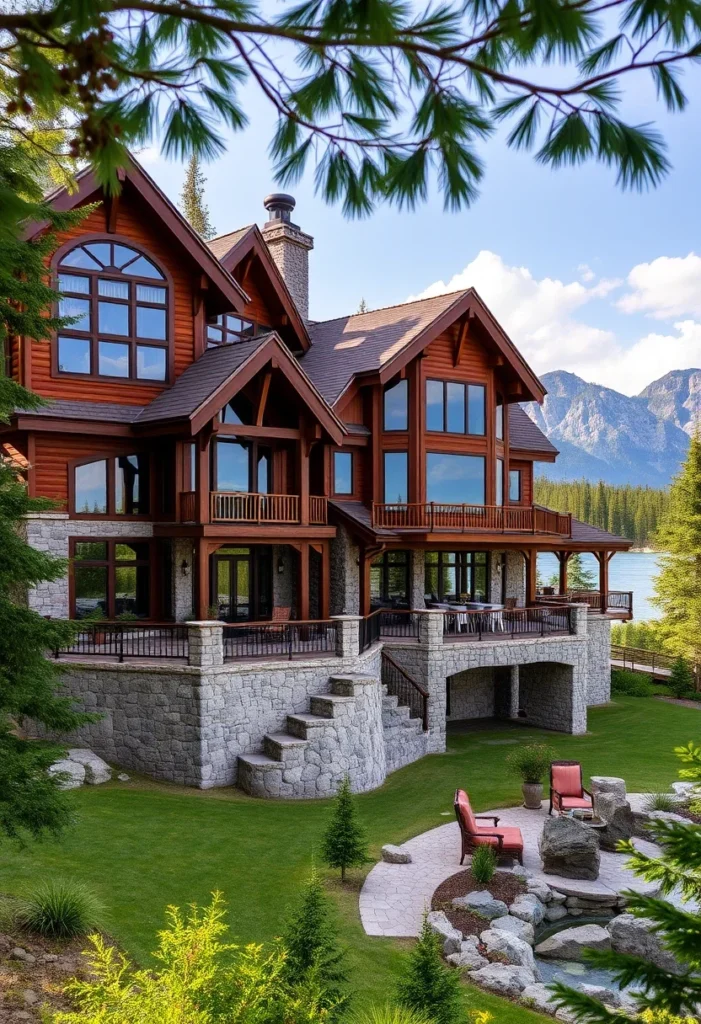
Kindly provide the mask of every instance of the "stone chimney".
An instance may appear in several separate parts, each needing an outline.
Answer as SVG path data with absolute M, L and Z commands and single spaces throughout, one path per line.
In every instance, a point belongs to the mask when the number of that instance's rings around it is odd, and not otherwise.
M 309 295 L 308 254 L 314 244 L 313 237 L 301 231 L 299 227 L 291 222 L 291 214 L 295 207 L 295 198 L 286 194 L 278 193 L 267 196 L 264 201 L 264 205 L 269 215 L 269 219 L 262 228 L 262 233 L 271 254 L 288 288 L 302 318 L 306 321 L 309 315 Z

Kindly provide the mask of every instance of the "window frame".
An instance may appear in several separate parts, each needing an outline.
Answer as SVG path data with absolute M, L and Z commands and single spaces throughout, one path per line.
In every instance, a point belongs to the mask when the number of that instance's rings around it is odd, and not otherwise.
M 146 565 L 148 569 L 148 594 L 149 610 L 147 616 L 134 621 L 142 623 L 155 621 L 155 602 L 159 593 L 156 584 L 156 554 L 157 546 L 152 537 L 115 537 L 78 536 L 69 538 L 69 615 L 72 620 L 81 621 L 76 619 L 75 594 L 75 567 L 83 565 L 90 567 L 107 567 L 107 584 L 106 588 L 107 610 L 105 621 L 116 619 L 115 602 L 115 584 L 116 576 L 114 571 L 117 566 L 133 566 Z M 75 554 L 76 545 L 81 543 L 103 543 L 107 545 L 107 559 L 78 559 Z M 116 548 L 117 544 L 144 544 L 148 546 L 148 557 L 144 559 L 124 560 L 116 558 Z
M 388 591 L 389 569 L 404 569 L 405 596 L 403 605 L 391 606 L 393 607 L 409 609 L 411 603 L 410 596 L 410 586 L 411 554 L 408 549 L 387 549 L 370 562 L 370 574 L 373 568 L 380 570 L 380 591 L 379 602 L 386 602 L 391 600 L 387 595 Z M 402 554 L 406 557 L 404 562 L 388 562 L 388 556 Z M 386 604 L 380 604 L 376 607 L 386 607 Z M 372 605 L 372 591 L 371 593 L 371 607 Z
M 501 455 L 497 455 L 495 462 L 495 505 L 498 507 L 503 507 L 505 503 L 505 490 L 504 486 L 505 482 L 504 476 L 505 460 Z
M 442 570 L 444 566 L 448 568 L 455 568 L 456 591 L 455 597 L 459 598 L 460 593 L 468 593 L 468 601 L 474 601 L 474 584 L 476 563 L 475 556 L 480 555 L 485 556 L 485 601 L 489 597 L 491 586 L 491 565 L 490 552 L 486 551 L 454 550 L 444 550 L 440 549 L 430 551 L 438 555 L 436 562 L 425 561 L 424 570 L 424 594 L 433 593 L 426 588 L 426 574 L 431 567 L 437 570 L 437 587 L 436 598 L 438 603 L 443 603 L 445 596 L 441 589 Z M 472 578 L 472 588 L 471 592 L 461 589 L 470 574 Z M 452 555 L 456 556 L 453 561 L 446 560 Z
M 520 468 L 514 468 L 510 467 L 509 470 L 508 493 L 508 499 L 511 504 L 521 504 L 523 501 L 523 470 Z M 511 498 L 511 483 L 512 475 L 517 475 L 518 479 L 518 498 Z
M 424 404 L 426 411 L 426 434 L 445 434 L 455 437 L 473 437 L 477 438 L 486 437 L 487 433 L 487 383 L 471 380 L 459 380 L 451 378 L 425 377 Z M 448 385 L 458 385 L 464 388 L 464 431 L 448 430 Z M 441 384 L 443 392 L 442 407 L 443 429 L 428 426 L 428 384 Z M 483 404 L 482 431 L 477 433 L 469 430 L 469 387 L 478 387 L 482 389 L 483 395 Z
M 205 350 L 235 344 L 244 344 L 262 335 L 271 333 L 276 329 L 235 312 L 215 315 L 207 318 L 205 324 Z M 252 328 L 251 334 L 247 335 L 230 327 L 228 321 L 230 317 L 250 324 Z M 220 333 L 220 340 L 216 340 L 210 336 L 210 331 Z
M 355 465 L 354 452 L 338 449 L 333 451 L 332 458 L 332 495 L 344 497 L 352 496 L 355 492 Z M 336 470 L 336 458 L 339 456 L 347 456 L 350 460 L 350 490 L 338 491 L 336 484 L 337 475 Z
M 50 377 L 57 379 L 94 380 L 119 384 L 166 388 L 174 382 L 175 306 L 175 288 L 170 272 L 150 250 L 126 236 L 117 234 L 89 233 L 72 239 L 60 247 L 53 256 L 51 262 L 52 286 L 58 291 L 59 274 L 88 277 L 96 282 L 98 278 L 116 281 L 129 281 L 132 285 L 130 299 L 124 300 L 99 295 L 97 282 L 87 294 L 70 293 L 67 297 L 86 298 L 90 304 L 91 330 L 82 332 L 73 326 L 52 333 Z M 63 259 L 74 249 L 96 243 L 112 243 L 130 248 L 151 262 L 163 276 L 162 279 L 141 277 L 127 272 L 103 271 L 60 266 Z M 91 373 L 59 370 L 59 336 L 88 342 L 90 349 Z M 99 344 L 100 340 L 115 344 L 126 344 L 129 349 L 129 374 L 124 377 L 99 373 Z M 103 334 L 98 329 L 98 301 L 108 301 L 128 306 L 129 335 Z M 165 309 L 166 339 L 136 338 L 136 309 L 137 305 L 155 309 Z M 163 379 L 136 377 L 137 347 L 154 348 L 165 352 L 165 375 Z M 137 285 L 165 288 L 166 292 L 165 306 L 136 299 Z M 59 316 L 59 299 L 53 303 L 53 316 Z
M 151 454 L 147 451 L 134 446 L 119 451 L 106 453 L 102 452 L 69 461 L 67 465 L 68 475 L 68 510 L 71 519 L 123 521 L 151 521 L 154 517 L 154 475 Z M 145 456 L 148 461 L 148 502 L 149 512 L 128 514 L 116 511 L 116 462 L 121 457 L 134 455 Z M 107 461 L 107 509 L 106 513 L 81 512 L 76 511 L 76 495 L 75 472 L 78 467 L 101 461 Z

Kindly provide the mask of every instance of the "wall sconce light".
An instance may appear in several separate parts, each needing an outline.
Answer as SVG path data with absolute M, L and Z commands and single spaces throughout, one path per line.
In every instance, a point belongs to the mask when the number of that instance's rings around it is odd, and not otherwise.
M 190 568 L 188 563 L 184 558 L 181 564 L 181 575 L 186 578 L 189 574 Z
M 278 574 L 282 574 L 284 571 L 284 562 L 282 557 L 279 557 L 277 563 L 277 570 Z

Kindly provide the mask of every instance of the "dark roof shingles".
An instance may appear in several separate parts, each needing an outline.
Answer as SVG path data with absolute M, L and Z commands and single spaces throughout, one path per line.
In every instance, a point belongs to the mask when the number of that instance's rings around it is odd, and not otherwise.
M 558 450 L 519 404 L 512 404 L 509 408 L 509 447 L 522 451 L 530 451 L 547 453 L 553 455 L 559 454 Z
M 209 240 L 206 244 L 217 259 L 220 260 L 255 226 L 251 224 L 236 230 Z
M 16 409 L 17 415 L 25 415 L 45 417 L 59 417 L 78 420 L 93 420 L 102 422 L 131 423 L 136 422 L 145 407 L 141 406 L 102 402 L 92 402 L 56 399 L 34 410 Z

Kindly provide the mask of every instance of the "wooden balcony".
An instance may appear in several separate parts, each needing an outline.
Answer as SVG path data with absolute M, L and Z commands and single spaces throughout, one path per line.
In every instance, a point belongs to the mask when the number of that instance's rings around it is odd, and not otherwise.
M 416 503 L 373 504 L 373 526 L 393 530 L 413 530 L 419 532 L 463 532 L 553 534 L 564 537 L 571 537 L 571 515 L 559 513 L 539 506 L 497 506 L 426 502 Z
M 302 520 L 301 513 L 301 498 L 297 495 L 284 495 L 212 491 L 209 498 L 209 521 L 213 523 L 244 523 L 260 525 L 300 524 Z M 309 496 L 309 511 L 308 522 L 312 525 L 327 525 L 327 500 L 324 496 Z M 196 492 L 181 492 L 180 499 L 181 522 L 197 522 Z

